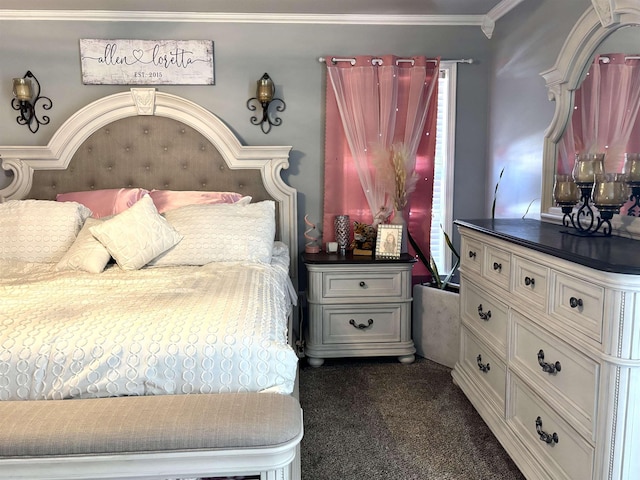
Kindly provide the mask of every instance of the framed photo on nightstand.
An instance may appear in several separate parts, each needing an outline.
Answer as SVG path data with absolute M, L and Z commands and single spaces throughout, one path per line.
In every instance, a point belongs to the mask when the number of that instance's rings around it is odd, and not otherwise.
M 375 254 L 376 258 L 399 259 L 401 254 L 401 242 L 403 231 L 402 225 L 386 224 L 380 224 L 378 227 Z

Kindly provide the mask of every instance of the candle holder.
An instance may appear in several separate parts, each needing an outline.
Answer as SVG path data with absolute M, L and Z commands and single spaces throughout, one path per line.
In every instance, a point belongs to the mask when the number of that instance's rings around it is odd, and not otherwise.
M 611 220 L 614 214 L 619 212 L 621 207 L 628 199 L 628 189 L 625 181 L 627 177 L 623 174 L 604 174 L 604 154 L 577 154 L 572 176 L 576 188 L 575 192 L 571 187 L 571 182 L 568 175 L 556 175 L 556 183 L 554 187 L 554 196 L 556 203 L 560 206 L 563 213 L 563 226 L 572 227 L 575 231 L 564 231 L 568 233 L 581 236 L 611 236 L 612 232 Z M 578 206 L 575 211 L 575 194 L 580 190 Z
M 337 215 L 334 220 L 335 234 L 336 241 L 338 245 L 340 255 L 345 255 L 349 243 L 350 235 L 350 217 L 347 215 Z
M 635 184 L 631 182 L 627 182 L 630 188 L 631 192 L 630 197 L 630 201 L 634 203 L 627 209 L 627 215 L 630 216 L 636 216 L 636 217 L 640 216 L 640 183 Z
M 26 125 L 32 133 L 36 133 L 41 125 L 47 125 L 50 121 L 50 117 L 46 115 L 40 115 L 36 109 L 40 107 L 44 110 L 48 110 L 52 108 L 52 103 L 51 99 L 45 96 L 41 95 L 41 89 L 39 81 L 31 71 L 27 71 L 23 78 L 13 78 L 13 93 L 14 97 L 11 102 L 12 108 L 20 113 L 16 118 L 17 123 L 21 125 Z M 31 79 L 35 84 L 35 90 L 32 82 Z
M 630 201 L 634 203 L 627 209 L 627 216 L 640 216 L 640 153 L 625 153 L 625 160 L 623 168 L 623 172 L 626 178 L 626 182 L 630 189 Z
M 592 208 L 591 193 L 593 186 L 580 186 L 580 203 L 577 210 L 573 212 L 574 206 L 561 206 L 563 214 L 563 225 L 566 227 L 572 227 L 577 231 L 573 232 L 566 231 L 565 233 L 570 233 L 582 236 L 610 236 L 612 231 L 610 222 L 615 212 L 610 209 L 598 210 L 600 216 L 596 216 L 596 211 Z M 599 231 L 602 226 L 602 232 Z

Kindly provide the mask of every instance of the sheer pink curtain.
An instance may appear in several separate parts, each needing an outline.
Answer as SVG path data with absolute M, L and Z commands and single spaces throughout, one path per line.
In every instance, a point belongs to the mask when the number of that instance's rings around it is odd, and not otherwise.
M 640 124 L 637 120 L 640 107 L 640 57 L 621 54 L 606 54 L 597 56 L 581 86 L 575 91 L 575 108 L 570 122 L 559 146 L 559 156 L 558 173 L 570 173 L 573 167 L 575 153 L 596 153 L 605 152 L 605 169 L 609 172 L 621 172 L 624 160 L 624 153 L 630 151 L 640 151 Z
M 428 252 L 433 184 L 433 159 L 435 151 L 435 128 L 439 59 L 428 59 L 422 56 L 403 59 L 392 56 L 375 57 L 358 56 L 353 66 L 350 62 L 327 63 L 324 217 L 323 228 L 324 241 L 328 241 L 334 238 L 333 218 L 339 214 L 349 214 L 351 219 L 371 224 L 383 220 L 392 209 L 391 199 L 375 180 L 375 170 L 370 162 L 375 147 L 387 148 L 396 142 L 404 142 L 416 163 L 415 167 L 420 179 L 405 211 L 409 212 L 408 225 L 412 235 L 424 250 Z

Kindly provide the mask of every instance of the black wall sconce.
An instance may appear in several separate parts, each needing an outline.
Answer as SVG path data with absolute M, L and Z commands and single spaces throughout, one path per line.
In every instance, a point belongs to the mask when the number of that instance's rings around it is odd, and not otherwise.
M 17 123 L 21 125 L 27 125 L 32 133 L 36 133 L 40 126 L 48 124 L 51 119 L 46 115 L 39 117 L 36 112 L 36 108 L 39 102 L 44 110 L 48 110 L 52 108 L 52 101 L 47 97 L 40 95 L 40 85 L 37 79 L 31 71 L 27 71 L 23 78 L 13 78 L 13 93 L 14 97 L 11 103 L 13 109 L 19 111 L 20 115 L 16 117 Z M 31 79 L 36 83 L 36 90 L 34 91 Z
M 275 88 L 273 82 L 266 72 L 257 82 L 256 97 L 250 98 L 247 102 L 247 108 L 252 111 L 256 111 L 257 107 L 251 103 L 255 101 L 260 103 L 262 107 L 262 119 L 257 116 L 252 116 L 250 120 L 253 125 L 260 125 L 262 130 L 266 135 L 270 131 L 272 126 L 278 126 L 282 124 L 282 119 L 269 113 L 269 107 L 273 104 L 277 112 L 285 111 L 286 105 L 282 99 L 274 98 Z M 274 103 L 279 101 L 279 104 Z

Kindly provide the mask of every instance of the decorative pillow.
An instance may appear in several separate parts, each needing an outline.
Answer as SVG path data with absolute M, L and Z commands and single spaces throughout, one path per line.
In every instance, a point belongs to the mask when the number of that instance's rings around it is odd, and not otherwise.
M 245 197 L 239 193 L 231 192 L 184 191 L 158 190 L 154 189 L 149 193 L 154 202 L 159 213 L 164 213 L 168 211 L 188 205 L 199 204 L 229 204 L 236 203 L 240 201 L 247 203 L 251 202 L 251 197 Z
M 256 263 L 270 263 L 272 254 L 275 234 L 275 204 L 272 200 L 247 204 L 190 205 L 165 213 L 165 218 L 183 237 L 182 242 L 150 262 L 149 266 L 202 265 L 213 262 L 234 261 L 242 261 Z
M 58 262 L 73 243 L 85 220 L 91 215 L 91 210 L 76 202 L 61 203 L 45 200 L 11 200 L 0 204 L 0 258 L 29 262 L 48 263 Z
M 90 227 L 90 231 L 93 235 L 108 251 L 122 269 L 127 270 L 135 270 L 140 268 L 157 256 L 178 243 L 183 237 L 158 213 L 150 196 L 146 195 L 130 208 L 96 226 Z
M 60 202 L 72 201 L 80 203 L 91 209 L 93 218 L 100 218 L 117 214 L 129 208 L 143 197 L 144 195 L 150 193 L 146 190 L 141 188 L 123 188 L 119 189 L 105 189 L 92 191 L 72 192 L 60 194 L 56 195 L 56 200 Z
M 86 271 L 92 273 L 101 273 L 111 258 L 110 254 L 104 246 L 94 237 L 90 231 L 91 227 L 101 224 L 103 221 L 93 218 L 88 218 L 71 247 L 65 254 L 55 267 L 56 271 L 77 270 Z

